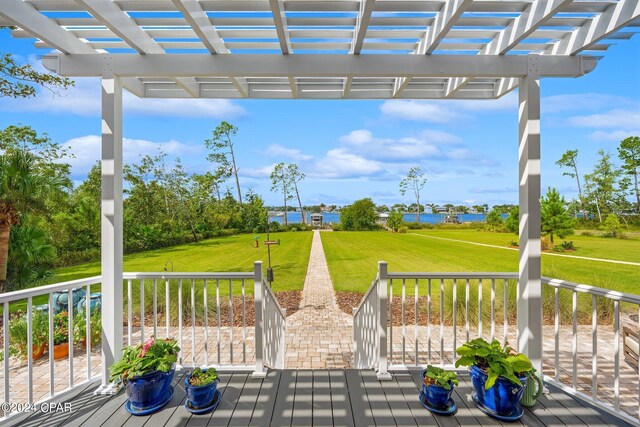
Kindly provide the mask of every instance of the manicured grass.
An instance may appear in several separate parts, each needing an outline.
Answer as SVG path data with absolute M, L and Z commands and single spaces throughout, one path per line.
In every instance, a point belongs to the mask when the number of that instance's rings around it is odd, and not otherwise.
M 173 270 L 177 272 L 208 272 L 253 271 L 253 262 L 262 261 L 265 274 L 268 265 L 267 248 L 263 243 L 267 234 L 260 234 L 260 248 L 254 248 L 254 235 L 244 234 L 233 236 L 210 239 L 204 241 L 124 256 L 124 272 L 164 272 L 165 263 L 170 259 L 173 264 Z M 294 290 L 302 290 L 307 268 L 312 238 L 312 232 L 286 232 L 284 233 L 271 233 L 271 240 L 280 239 L 281 245 L 271 245 L 271 256 L 274 275 L 273 289 L 277 291 Z M 100 275 L 100 262 L 94 262 L 56 270 L 49 283 L 56 283 Z M 26 309 L 26 302 L 11 303 L 11 312 Z M 48 297 L 44 295 L 32 299 L 35 305 L 48 303 Z M 228 287 L 221 286 L 221 295 L 228 295 Z M 246 286 L 246 292 L 253 294 L 253 285 Z M 208 287 L 213 293 L 215 284 L 210 282 Z M 241 293 L 241 289 L 234 287 L 233 294 Z M 99 286 L 92 286 L 92 292 L 99 291 Z M 134 295 L 139 292 L 134 285 Z M 170 263 L 167 268 L 172 268 Z
M 566 241 L 573 241 L 577 250 L 573 252 L 565 252 L 564 255 L 589 257 L 634 262 L 640 262 L 640 237 L 634 233 L 625 233 L 630 237 L 626 239 L 608 238 L 599 237 L 600 231 L 590 231 L 594 236 L 586 236 L 579 234 L 574 234 L 563 239 L 555 237 L 556 244 Z M 446 238 L 496 245 L 507 247 L 511 241 L 518 241 L 518 236 L 512 233 L 502 233 L 468 229 L 452 230 L 409 230 L 409 233 L 413 233 Z
M 389 271 L 462 272 L 482 271 L 487 272 L 516 272 L 518 268 L 518 255 L 517 251 L 471 245 L 466 243 L 432 239 L 410 234 L 394 234 L 386 232 L 335 232 L 322 234 L 323 244 L 335 290 L 365 292 L 375 277 L 377 268 L 377 262 L 382 260 L 388 262 Z M 639 283 L 640 267 L 613 264 L 560 257 L 542 256 L 542 269 L 543 275 L 631 293 L 640 293 Z M 470 240 L 472 236 L 481 236 L 485 238 L 496 238 L 490 233 L 486 235 L 482 232 L 465 230 L 461 235 Z M 609 243 L 629 243 L 639 245 L 638 241 L 610 241 L 606 239 L 584 237 L 585 242 L 595 239 Z M 434 235 L 451 238 L 456 235 L 446 231 L 433 231 Z M 598 252 L 595 243 L 589 256 L 606 253 L 606 249 Z M 485 243 L 493 243 L 488 241 L 475 240 Z M 640 254 L 635 260 L 640 259 Z

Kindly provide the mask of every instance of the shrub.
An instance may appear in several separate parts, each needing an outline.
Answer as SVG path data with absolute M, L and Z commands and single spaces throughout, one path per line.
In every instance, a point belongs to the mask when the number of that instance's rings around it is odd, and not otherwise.
M 570 242 L 564 241 L 563 242 L 561 245 L 561 247 L 565 250 L 570 250 L 575 251 L 576 249 L 574 245 L 573 241 L 568 241 Z
M 406 226 L 403 226 L 398 229 L 398 233 L 405 234 L 407 233 L 408 229 Z
M 552 247 L 553 246 L 548 237 L 543 236 L 542 238 L 541 236 L 541 250 L 550 250 Z
M 602 237 L 617 237 L 619 232 L 621 228 L 621 224 L 618 218 L 615 214 L 609 214 L 606 218 L 603 224 L 603 228 L 605 232 Z

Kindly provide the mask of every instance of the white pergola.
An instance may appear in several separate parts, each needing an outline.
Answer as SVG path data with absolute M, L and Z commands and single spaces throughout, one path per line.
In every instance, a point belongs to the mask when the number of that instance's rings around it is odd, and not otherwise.
M 43 56 L 43 65 L 53 72 L 69 77 L 92 76 L 102 78 L 102 210 L 103 392 L 110 392 L 108 368 L 121 352 L 123 299 L 122 292 L 123 261 L 122 236 L 122 88 L 140 97 L 161 98 L 406 99 L 496 99 L 519 87 L 519 168 L 520 252 L 518 298 L 518 347 L 540 370 L 542 361 L 542 316 L 540 246 L 540 79 L 544 77 L 579 77 L 593 70 L 612 40 L 629 39 L 640 24 L 640 0 L 191 0 L 0 0 L 0 25 L 15 26 L 14 37 L 36 39 L 36 46 L 57 51 Z

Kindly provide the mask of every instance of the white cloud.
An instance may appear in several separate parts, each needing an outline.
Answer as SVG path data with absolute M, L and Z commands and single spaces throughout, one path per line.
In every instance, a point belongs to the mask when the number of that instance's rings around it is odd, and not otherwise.
M 364 144 L 373 141 L 373 136 L 371 132 L 367 130 L 362 129 L 360 130 L 355 130 L 346 135 L 341 136 L 340 139 L 341 142 L 349 144 Z
M 180 142 L 172 140 L 165 142 L 154 142 L 146 140 L 137 139 L 123 138 L 123 157 L 125 163 L 137 162 L 141 156 L 147 154 L 154 155 L 160 147 L 166 153 L 173 156 L 180 156 L 198 154 L 204 149 L 200 146 L 190 146 Z M 68 160 L 72 168 L 72 176 L 85 176 L 93 165 L 100 159 L 101 153 L 101 137 L 97 135 L 87 135 L 80 137 L 71 139 L 61 144 L 66 148 L 70 148 L 75 157 Z
M 264 179 L 265 178 L 269 178 L 274 169 L 275 163 L 270 165 L 265 166 L 258 168 L 253 168 L 249 169 L 245 168 L 243 169 L 239 169 L 239 175 L 244 177 Z
M 349 152 L 343 148 L 339 148 L 328 151 L 325 157 L 314 163 L 313 169 L 308 175 L 318 178 L 332 179 L 345 178 L 357 178 L 365 176 L 370 176 L 382 172 L 383 168 L 380 162 L 374 160 L 370 160 L 358 155 Z
M 297 149 L 289 148 L 283 146 L 279 144 L 272 144 L 265 149 L 265 154 L 271 157 L 284 157 L 292 159 L 296 161 L 306 161 L 311 160 L 314 156 L 304 154 L 301 150 Z
M 619 108 L 610 110 L 602 113 L 598 113 L 589 115 L 575 116 L 568 119 L 569 124 L 580 127 L 589 127 L 618 128 L 636 128 L 640 122 L 640 106 L 637 107 L 626 109 Z
M 17 99 L 0 98 L 0 111 L 23 112 L 37 112 L 53 114 L 73 114 L 81 116 L 99 116 L 101 112 L 101 95 L 100 80 L 93 78 L 80 78 L 75 80 L 76 86 L 55 94 L 45 91 L 41 91 L 37 98 Z M 123 97 L 123 113 L 128 114 L 158 116 L 206 118 L 233 118 L 242 116 L 246 114 L 245 109 L 230 100 L 222 99 L 167 99 L 139 98 L 124 90 Z
M 600 131 L 595 131 L 589 135 L 590 139 L 601 141 L 619 142 L 624 139 L 630 136 L 636 136 L 640 135 L 640 128 L 628 131 L 626 130 Z
M 544 113 L 556 113 L 576 111 L 587 111 L 600 110 L 615 105 L 628 105 L 631 101 L 621 96 L 593 93 L 583 93 L 581 94 L 565 94 L 543 97 L 541 103 L 541 107 Z

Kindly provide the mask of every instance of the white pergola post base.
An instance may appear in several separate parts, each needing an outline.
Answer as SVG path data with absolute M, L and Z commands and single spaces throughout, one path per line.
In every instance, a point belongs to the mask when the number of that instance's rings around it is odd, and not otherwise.
M 387 302 L 387 272 L 388 267 L 387 263 L 382 261 L 378 263 L 378 276 L 379 280 L 378 285 L 378 304 L 378 315 L 379 323 L 378 328 L 379 338 L 378 359 L 379 363 L 378 367 L 377 376 L 377 380 L 391 380 L 392 376 L 388 371 L 388 358 L 387 347 L 388 343 L 387 334 L 387 313 L 388 309 Z
M 519 278 L 517 292 L 517 311 L 518 351 L 528 356 L 537 370 L 541 372 L 542 366 L 542 306 L 541 283 L 541 256 L 540 237 L 541 233 L 540 186 L 540 75 L 537 55 L 529 55 L 528 60 L 528 74 L 520 79 L 519 92 L 519 170 Z
M 106 56 L 102 76 L 102 149 L 101 172 L 102 181 L 101 224 L 102 311 L 102 383 L 96 393 L 103 394 L 115 393 L 119 390 L 109 383 L 109 368 L 121 357 L 123 336 L 123 222 L 123 187 L 122 104 L 122 89 L 120 80 L 114 73 L 114 56 Z

